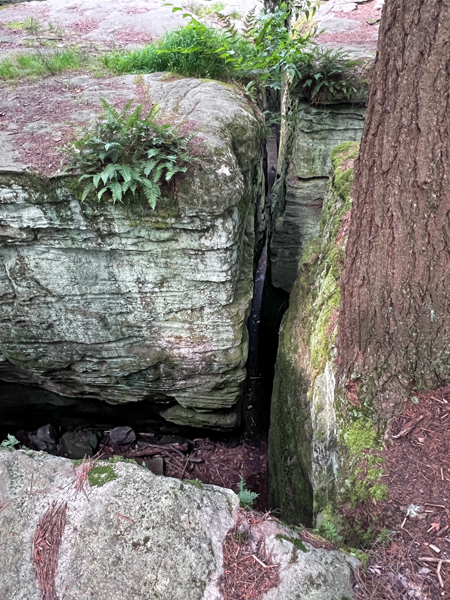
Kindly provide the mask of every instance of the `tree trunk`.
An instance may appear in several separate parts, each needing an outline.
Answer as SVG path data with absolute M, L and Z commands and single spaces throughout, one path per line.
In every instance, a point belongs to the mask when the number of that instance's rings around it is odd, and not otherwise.
M 351 220 L 341 287 L 341 305 L 339 323 L 338 362 L 341 376 L 350 391 L 350 400 L 357 393 L 361 402 L 375 400 L 375 407 L 386 415 L 386 409 L 404 398 L 412 388 L 430 389 L 450 380 L 450 115 L 449 104 L 450 82 L 450 0 L 387 0 L 381 20 L 379 47 L 370 88 L 369 106 L 359 156 L 356 162 Z

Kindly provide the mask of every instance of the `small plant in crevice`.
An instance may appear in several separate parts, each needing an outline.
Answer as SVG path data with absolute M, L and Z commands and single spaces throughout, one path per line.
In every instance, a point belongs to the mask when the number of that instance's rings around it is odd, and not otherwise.
M 351 71 L 356 67 L 362 65 L 364 61 L 358 59 L 352 61 L 349 52 L 339 49 L 325 49 L 319 46 L 314 46 L 293 79 L 291 85 L 292 92 L 304 95 L 313 103 L 318 103 L 336 98 L 348 100 L 355 97 L 363 85 Z
M 15 446 L 20 444 L 19 440 L 16 439 L 14 435 L 10 434 L 8 434 L 6 439 L 1 442 L 0 447 L 4 448 L 13 449 L 14 447 Z
M 313 530 L 313 534 L 319 535 L 330 542 L 334 544 L 339 544 L 343 539 L 341 535 L 338 532 L 335 525 L 328 521 L 324 521 L 319 524 L 317 528 Z
M 253 506 L 254 502 L 260 495 L 247 489 L 245 480 L 242 477 L 237 485 L 238 491 L 238 496 L 240 501 L 241 507 L 246 508 L 250 508 Z
M 195 160 L 190 153 L 188 147 L 193 135 L 185 137 L 181 136 L 177 125 L 160 124 L 155 120 L 160 108 L 155 104 L 145 115 L 141 104 L 132 109 L 133 99 L 120 111 L 101 98 L 105 111 L 103 119 L 98 122 L 92 130 L 65 150 L 69 157 L 70 165 L 66 170 L 74 169 L 83 172 L 78 181 L 83 185 L 82 201 L 95 194 L 99 201 L 104 197 L 113 203 L 145 198 L 153 209 L 161 196 L 161 186 L 170 184 L 176 176 L 187 171 L 187 166 Z
M 196 478 L 191 480 L 189 479 L 183 480 L 183 482 L 198 488 L 199 489 L 203 489 L 203 484 L 200 479 Z

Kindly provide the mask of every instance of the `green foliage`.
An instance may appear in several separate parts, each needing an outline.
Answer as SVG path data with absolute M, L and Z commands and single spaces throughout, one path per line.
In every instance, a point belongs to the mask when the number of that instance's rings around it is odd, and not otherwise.
M 187 164 L 193 160 L 188 151 L 188 145 L 193 136 L 183 137 L 179 135 L 177 125 L 160 125 L 155 120 L 160 106 L 154 105 L 146 115 L 142 114 L 143 107 L 139 104 L 133 111 L 131 99 L 120 112 L 101 98 L 105 113 L 105 118 L 97 123 L 94 130 L 89 132 L 81 139 L 76 141 L 66 150 L 71 162 L 70 169 L 75 168 L 83 173 L 79 179 L 84 185 L 82 200 L 95 194 L 99 201 L 105 195 L 111 203 L 123 202 L 144 196 L 153 209 L 161 195 L 161 186 L 169 184 L 176 175 L 187 172 Z
M 168 33 L 163 40 L 129 53 L 118 53 L 104 57 L 106 67 L 121 73 L 145 73 L 161 71 L 170 71 L 184 75 L 228 80 L 233 79 L 279 89 L 286 74 L 292 87 L 300 90 L 314 101 L 329 96 L 350 97 L 356 90 L 353 85 L 345 76 L 352 64 L 344 51 L 322 50 L 315 46 L 313 41 L 318 29 L 313 25 L 290 33 L 287 26 L 292 12 L 284 2 L 272 10 L 250 11 L 243 21 L 243 28 L 237 29 L 235 24 L 236 14 L 224 15 L 218 9 L 218 5 L 210 6 L 217 14 L 221 29 L 211 27 L 201 22 L 189 12 L 182 15 L 190 20 L 188 25 L 176 31 Z M 306 21 L 311 22 L 317 6 L 308 0 L 301 11 Z M 190 9 L 198 15 L 204 16 L 206 10 L 194 4 Z M 174 12 L 182 9 L 175 6 Z
M 367 568 L 370 557 L 369 555 L 361 550 L 354 548 L 349 548 L 349 551 L 350 555 L 358 559 L 362 564 L 362 566 L 364 570 Z
M 258 14 L 253 10 L 248 13 L 243 22 L 243 32 L 238 31 L 229 16 L 219 14 L 219 19 L 230 39 L 234 42 L 240 38 L 245 40 L 249 46 L 251 52 L 246 56 L 236 55 L 234 48 L 224 45 L 223 56 L 233 65 L 236 78 L 256 81 L 259 85 L 279 89 L 286 74 L 292 81 L 301 76 L 300 66 L 312 59 L 310 43 L 316 33 L 315 28 L 300 32 L 296 31 L 289 33 L 287 26 L 290 20 L 291 11 L 284 2 L 270 10 L 261 10 Z M 316 10 L 315 4 L 307 0 L 302 11 L 307 18 L 312 18 Z
M 76 49 L 70 48 L 62 50 L 57 50 L 45 51 L 41 49 L 35 53 L 30 53 L 20 54 L 12 58 L 6 58 L 0 61 L 0 78 L 5 79 L 15 79 L 25 77 L 35 77 L 49 75 L 53 75 L 68 70 L 79 69 L 86 65 L 88 58 L 86 54 Z
M 220 2 L 216 2 L 210 5 L 204 5 L 199 3 L 194 0 L 189 4 L 186 7 L 189 12 L 203 18 L 215 13 L 222 12 L 225 8 L 225 4 Z
M 88 480 L 91 486 L 95 486 L 100 487 L 118 478 L 118 476 L 115 470 L 112 466 L 108 465 L 97 465 L 90 470 L 88 474 Z
M 375 543 L 382 544 L 386 544 L 391 542 L 393 537 L 396 533 L 395 531 L 390 530 L 386 527 L 383 527 L 378 534 L 376 538 Z
M 197 477 L 196 479 L 188 480 L 190 479 L 184 480 L 183 481 L 183 482 L 191 485 L 197 488 L 202 489 L 204 487 L 202 482 Z
M 349 73 L 360 61 L 351 60 L 348 52 L 343 50 L 325 49 L 320 46 L 315 46 L 308 55 L 307 59 L 303 63 L 301 69 L 296 73 L 296 77 L 292 83 L 292 92 L 300 92 L 308 97 L 310 101 L 316 103 L 337 98 L 352 99 L 358 92 L 358 85 L 354 77 L 349 77 Z
M 321 536 L 330 542 L 334 544 L 338 544 L 342 542 L 343 538 L 338 532 L 335 525 L 329 521 L 322 521 L 317 528 L 313 530 L 313 533 Z
M 16 445 L 20 444 L 19 440 L 16 439 L 14 435 L 8 434 L 7 439 L 2 441 L 0 445 L 0 447 L 12 449 Z
M 260 495 L 247 489 L 245 480 L 241 477 L 240 481 L 237 486 L 238 488 L 238 496 L 240 501 L 241 507 L 246 507 L 250 508 L 253 506 L 254 502 Z
M 233 536 L 234 538 L 237 543 L 237 544 L 241 545 L 245 544 L 248 538 L 247 532 L 245 531 L 238 531 L 233 534 Z
M 228 80 L 234 75 L 234 65 L 227 61 L 227 56 L 223 56 L 225 46 L 230 53 L 245 57 L 251 52 L 250 44 L 240 37 L 229 39 L 227 32 L 203 24 L 191 15 L 187 14 L 192 19 L 188 25 L 176 31 L 170 32 L 160 41 L 128 53 L 121 52 L 104 56 L 104 62 L 105 66 L 119 73 L 147 73 L 164 71 L 178 73 L 185 76 Z

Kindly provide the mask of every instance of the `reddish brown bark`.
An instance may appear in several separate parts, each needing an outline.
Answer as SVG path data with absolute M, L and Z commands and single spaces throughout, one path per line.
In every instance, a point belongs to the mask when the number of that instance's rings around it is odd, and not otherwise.
M 406 397 L 404 391 L 415 385 L 427 389 L 450 380 L 450 117 L 449 104 L 450 82 L 450 0 L 387 0 L 382 17 L 378 52 L 371 84 L 368 111 L 360 152 L 355 168 L 352 215 L 341 289 L 338 356 L 341 375 L 345 378 L 359 376 L 360 390 L 377 389 L 376 395 L 395 400 Z

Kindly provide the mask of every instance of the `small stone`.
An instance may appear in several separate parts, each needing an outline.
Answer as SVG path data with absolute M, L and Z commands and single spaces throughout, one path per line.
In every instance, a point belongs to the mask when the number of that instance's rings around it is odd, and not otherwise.
M 145 465 L 150 471 L 156 475 L 164 475 L 164 459 L 161 457 L 157 457 L 155 458 L 149 459 L 145 461 Z
M 340 5 L 339 10 L 340 10 L 345 13 L 348 13 L 357 10 L 357 4 L 354 2 L 350 2 L 352 3 L 348 3 Z
M 56 449 L 57 448 L 56 443 L 50 443 L 46 442 L 41 439 L 35 434 L 30 434 L 29 438 L 33 445 L 37 450 L 42 451 L 49 453 L 53 453 Z
M 125 426 L 120 426 L 111 430 L 109 436 L 113 444 L 120 445 L 130 444 L 136 441 L 136 435 L 134 431 L 131 427 Z
M 56 429 L 50 424 L 41 427 L 37 430 L 36 434 L 39 439 L 49 444 L 56 444 L 58 440 L 58 435 Z
M 79 431 L 75 432 L 67 432 L 62 435 L 60 442 L 62 449 L 68 454 L 70 458 L 77 459 L 81 459 L 85 456 L 92 456 L 97 449 L 98 441 L 97 435 L 93 432 L 89 431 Z
M 174 444 L 178 443 L 182 444 L 186 442 L 186 439 L 180 436 L 174 435 L 165 435 L 160 438 L 157 445 L 161 445 Z

